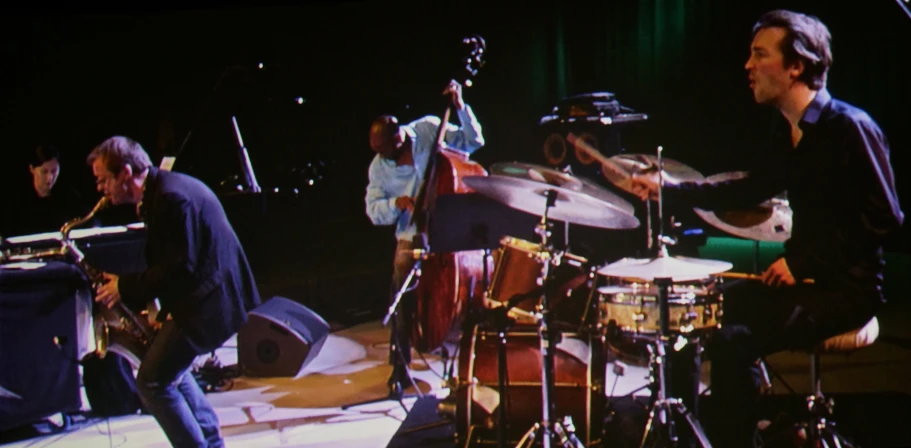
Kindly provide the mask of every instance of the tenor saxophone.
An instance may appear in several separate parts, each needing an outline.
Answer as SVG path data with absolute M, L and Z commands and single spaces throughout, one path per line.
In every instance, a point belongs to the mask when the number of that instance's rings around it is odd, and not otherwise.
M 156 334 L 158 328 L 148 319 L 140 318 L 121 301 L 116 302 L 112 308 L 93 302 L 93 315 L 95 331 L 95 354 L 102 359 L 109 351 L 120 354 L 136 368 L 144 357 Z M 111 205 L 110 199 L 105 195 L 86 216 L 69 221 L 62 226 L 60 230 L 63 249 L 86 276 L 91 285 L 93 300 L 97 288 L 104 283 L 103 273 L 87 263 L 82 252 L 69 237 L 72 229 L 92 219 L 97 212 Z

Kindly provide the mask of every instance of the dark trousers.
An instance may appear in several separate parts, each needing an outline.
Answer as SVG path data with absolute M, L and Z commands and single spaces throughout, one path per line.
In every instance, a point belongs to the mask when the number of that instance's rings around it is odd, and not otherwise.
M 147 410 L 154 416 L 173 447 L 223 447 L 224 443 L 220 435 L 218 419 L 216 414 L 190 371 L 191 366 L 197 355 L 183 331 L 176 326 L 173 321 L 166 321 L 163 325 L 142 362 L 137 375 L 137 389 L 140 397 Z
M 725 284 L 721 289 L 723 300 L 723 313 L 721 328 L 711 333 L 705 346 L 705 356 L 711 363 L 711 412 L 703 412 L 699 417 L 714 446 L 733 448 L 751 446 L 757 418 L 755 412 L 762 376 L 756 361 L 761 357 L 785 350 L 810 350 L 829 337 L 861 327 L 874 316 L 881 303 L 874 295 L 848 285 L 800 285 L 779 288 L 767 287 L 756 281 L 736 281 Z M 699 372 L 686 356 L 671 359 L 671 366 L 679 398 L 695 403 L 694 383 L 698 387 Z

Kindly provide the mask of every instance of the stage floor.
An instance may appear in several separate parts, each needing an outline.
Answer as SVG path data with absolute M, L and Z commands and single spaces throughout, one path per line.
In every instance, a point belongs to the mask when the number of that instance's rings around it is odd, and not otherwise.
M 332 332 L 318 355 L 300 378 L 235 378 L 230 389 L 207 394 L 218 414 L 227 446 L 338 447 L 384 447 L 389 446 L 417 399 L 408 397 L 401 403 L 391 400 L 341 410 L 344 405 L 388 396 L 386 382 L 391 370 L 387 362 L 388 330 L 376 320 Z M 890 446 L 911 445 L 911 437 L 901 426 L 893 427 L 891 421 L 911 416 L 911 352 L 907 343 L 911 338 L 911 322 L 908 305 L 890 305 L 880 314 L 881 337 L 875 344 L 850 355 L 825 355 L 822 359 L 823 389 L 836 397 L 836 421 L 842 416 L 853 421 L 840 422 L 842 427 L 863 433 L 875 433 Z M 46 434 L 6 435 L 4 447 L 166 447 L 170 445 L 154 419 L 147 415 L 132 415 L 106 419 L 77 419 L 67 431 L 50 431 L 51 425 L 44 425 Z M 805 354 L 784 352 L 768 358 L 769 365 L 800 396 L 809 390 L 808 358 Z M 440 356 L 425 354 L 423 359 L 418 355 L 412 364 L 413 376 L 423 392 L 441 399 L 450 394 L 443 379 L 444 361 Z M 606 390 L 611 397 L 624 396 L 647 384 L 647 369 L 632 362 L 621 377 L 614 377 L 612 363 L 607 366 Z M 215 353 L 222 365 L 236 365 L 236 341 L 234 337 Z M 784 399 L 796 399 L 780 381 L 775 380 L 772 393 Z M 563 347 L 567 353 L 584 358 L 584 349 L 570 344 Z M 704 364 L 703 381 L 708 381 L 709 362 Z M 454 354 L 457 341 L 451 340 L 445 344 Z M 644 398 L 648 389 L 636 392 L 636 397 Z M 858 421 L 861 406 L 866 420 Z M 419 416 L 425 422 L 439 417 Z

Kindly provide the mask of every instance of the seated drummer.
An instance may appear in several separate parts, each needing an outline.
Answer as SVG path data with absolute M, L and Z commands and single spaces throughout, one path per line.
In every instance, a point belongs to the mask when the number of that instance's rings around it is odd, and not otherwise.
M 826 88 L 826 75 L 832 60 L 829 30 L 817 18 L 780 9 L 763 15 L 754 26 L 750 55 L 745 67 L 756 103 L 777 108 L 781 113 L 774 152 L 744 178 L 714 183 L 685 182 L 676 184 L 665 180 L 663 194 L 666 202 L 709 210 L 747 208 L 787 190 L 793 213 L 793 228 L 782 255 L 764 271 L 761 282 L 743 281 L 725 288 L 723 327 L 714 334 L 705 352 L 711 361 L 711 394 L 720 412 L 717 421 L 705 420 L 715 446 L 750 447 L 756 423 L 755 409 L 760 377 L 755 360 L 778 351 L 810 349 L 832 336 L 864 326 L 883 305 L 883 244 L 886 237 L 901 227 L 904 218 L 897 196 L 887 141 L 877 123 L 863 110 L 832 97 Z M 658 173 L 636 176 L 632 187 L 644 198 L 655 198 L 658 190 Z

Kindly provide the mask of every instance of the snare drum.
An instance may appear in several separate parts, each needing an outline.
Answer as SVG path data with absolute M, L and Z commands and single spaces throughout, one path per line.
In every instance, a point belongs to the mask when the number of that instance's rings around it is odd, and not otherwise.
M 659 312 L 657 300 L 657 288 L 654 284 L 640 283 L 603 286 L 598 288 L 599 310 L 599 322 L 605 326 L 612 324 L 619 330 L 625 333 L 653 335 L 659 332 Z M 669 318 L 668 323 L 669 331 L 683 334 L 715 328 L 720 324 L 723 296 L 709 284 L 694 282 L 672 285 L 668 297 Z
M 500 306 L 512 299 L 518 304 L 509 311 L 509 315 L 519 324 L 536 324 L 535 315 L 541 298 L 543 281 L 541 276 L 543 272 L 542 248 L 540 244 L 507 236 L 501 239 L 501 247 L 492 252 L 495 268 L 488 290 L 484 308 L 491 308 Z M 557 306 L 561 299 L 572 293 L 572 289 L 583 283 L 586 277 L 585 267 L 586 259 L 569 253 L 564 253 L 559 265 L 551 265 L 548 270 L 551 276 L 548 291 L 551 308 Z

